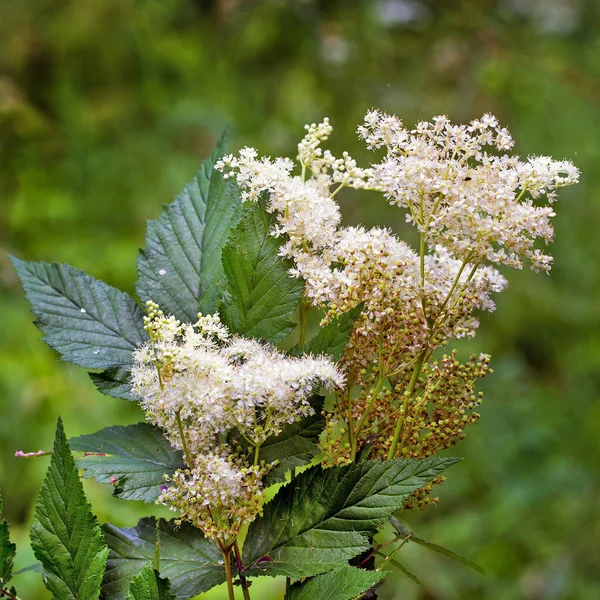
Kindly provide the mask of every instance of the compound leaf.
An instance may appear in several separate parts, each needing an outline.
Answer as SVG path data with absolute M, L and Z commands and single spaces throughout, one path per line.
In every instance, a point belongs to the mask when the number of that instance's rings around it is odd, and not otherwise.
M 171 592 L 171 585 L 168 579 L 161 578 L 158 572 L 153 568 L 151 564 L 147 564 L 138 575 L 133 578 L 130 584 L 127 600 L 175 600 L 175 596 Z
M 5 588 L 11 579 L 13 574 L 13 566 L 16 553 L 16 545 L 10 540 L 10 531 L 8 523 L 5 521 L 0 521 L 0 588 Z M 1 492 L 0 495 L 0 519 L 2 519 L 3 506 Z
M 368 571 L 347 565 L 311 578 L 304 582 L 293 585 L 286 596 L 286 600 L 321 600 L 325 598 L 329 600 L 352 600 L 384 579 L 389 574 L 385 572 Z
M 289 353 L 296 356 L 306 354 L 319 355 L 328 354 L 338 361 L 341 357 L 352 332 L 356 320 L 360 315 L 363 307 L 362 303 L 339 316 L 323 327 L 319 329 L 318 333 L 310 340 L 302 346 L 296 346 Z

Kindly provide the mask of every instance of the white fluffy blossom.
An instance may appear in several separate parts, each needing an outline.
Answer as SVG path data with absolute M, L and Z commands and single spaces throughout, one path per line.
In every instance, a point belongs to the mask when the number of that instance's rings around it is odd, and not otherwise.
M 539 206 L 532 201 L 545 197 L 551 202 L 556 199 L 556 189 L 578 182 L 579 172 L 571 162 L 555 161 L 548 157 L 534 157 L 522 162 L 518 157 L 488 154 L 486 148 L 502 151 L 510 149 L 513 144 L 508 130 L 499 127 L 496 117 L 487 115 L 466 125 L 454 125 L 444 116 L 435 117 L 432 122 L 420 122 L 414 130 L 408 131 L 398 118 L 376 111 L 370 111 L 358 131 L 371 149 L 385 147 L 388 153 L 381 162 L 374 166 L 369 185 L 381 189 L 390 202 L 407 210 L 407 220 L 416 225 L 431 247 L 441 243 L 458 258 L 470 262 L 486 261 L 520 268 L 525 258 L 529 259 L 534 270 L 548 270 L 552 259 L 533 246 L 538 238 L 549 243 L 554 235 L 550 220 L 555 214 L 549 206 Z
M 134 391 L 140 398 L 149 420 L 165 429 L 174 447 L 186 450 L 180 433 L 183 428 L 188 452 L 194 457 L 213 447 L 220 434 L 236 429 L 253 445 L 260 445 L 270 435 L 279 433 L 283 426 L 313 412 L 309 399 L 317 386 L 323 385 L 333 389 L 343 386 L 343 376 L 328 358 L 307 356 L 302 358 L 288 357 L 272 347 L 254 340 L 230 335 L 217 316 L 201 316 L 195 326 L 180 323 L 172 317 L 164 316 L 155 305 L 150 304 L 150 314 L 145 321 L 151 341 L 135 350 L 131 377 Z

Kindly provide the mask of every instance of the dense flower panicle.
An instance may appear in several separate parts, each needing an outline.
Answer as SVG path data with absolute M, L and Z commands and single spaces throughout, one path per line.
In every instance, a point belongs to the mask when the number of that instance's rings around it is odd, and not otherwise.
M 371 150 L 385 149 L 385 156 L 376 164 L 361 169 L 346 152 L 338 159 L 321 147 L 333 131 L 329 121 L 306 126 L 307 133 L 298 146 L 299 175 L 293 174 L 294 164 L 288 159 L 259 158 L 257 151 L 246 148 L 237 157 L 227 156 L 216 165 L 229 177 L 235 177 L 245 201 L 264 196 L 267 210 L 277 216 L 273 235 L 284 237 L 280 252 L 295 262 L 290 274 L 305 281 L 305 300 L 324 311 L 323 325 L 361 303 L 363 307 L 341 361 L 348 381 L 327 421 L 325 448 L 328 465 L 355 459 L 358 450 L 368 444 L 374 456 L 427 456 L 460 440 L 465 425 L 478 419 L 469 412 L 481 399 L 472 395 L 475 380 L 489 373 L 488 357 L 482 356 L 461 364 L 452 353 L 435 362 L 433 353 L 454 338 L 474 335 L 479 324 L 475 312 L 495 310 L 493 294 L 502 291 L 508 283 L 495 268 L 496 264 L 521 268 L 527 261 L 535 271 L 549 271 L 553 259 L 539 247 L 552 241 L 553 204 L 559 188 L 578 182 L 579 172 L 571 162 L 542 157 L 521 158 L 506 154 L 514 145 L 511 135 L 490 113 L 465 125 L 456 125 L 443 115 L 408 130 L 399 118 L 374 110 L 368 112 L 357 132 Z M 404 211 L 406 220 L 419 230 L 420 244 L 418 253 L 384 228 L 343 227 L 335 196 L 344 187 L 375 190 Z
M 224 547 L 231 546 L 243 524 L 252 521 L 261 510 L 262 504 L 262 489 L 261 480 L 265 471 L 264 467 L 243 465 L 241 460 L 212 453 L 196 456 L 194 468 L 176 471 L 172 476 L 167 478 L 170 485 L 160 496 L 158 503 L 166 505 L 181 515 L 181 520 L 190 522 Z
M 569 161 L 555 161 L 548 157 L 533 157 L 523 162 L 517 157 L 490 155 L 485 149 L 491 147 L 497 151 L 509 150 L 514 142 L 506 129 L 500 128 L 495 117 L 488 115 L 467 125 L 454 125 L 444 116 L 434 118 L 432 122 L 420 122 L 414 130 L 406 130 L 399 118 L 376 111 L 370 111 L 358 131 L 371 149 L 386 147 L 387 155 L 374 169 L 368 185 L 382 190 L 390 202 L 408 210 L 407 220 L 416 225 L 431 246 L 441 243 L 458 258 L 470 262 L 488 261 L 520 268 L 525 258 L 529 259 L 534 270 L 548 271 L 551 259 L 534 246 L 535 240 L 541 238 L 548 244 L 554 233 L 549 219 L 555 215 L 551 208 L 536 206 L 532 200 L 545 196 L 550 202 L 556 200 L 556 189 L 578 182 L 579 172 Z
M 270 435 L 279 433 L 285 424 L 292 423 L 313 412 L 309 399 L 316 386 L 323 385 L 333 389 L 343 387 L 344 378 L 328 358 L 322 357 L 288 357 L 275 349 L 257 341 L 230 335 L 217 316 L 200 316 L 197 325 L 181 324 L 171 316 L 164 316 L 154 304 L 149 304 L 150 312 L 146 322 L 151 341 L 135 350 L 131 377 L 134 391 L 140 398 L 149 420 L 165 429 L 172 444 L 179 449 L 184 449 L 179 422 L 185 428 L 188 451 L 194 456 L 213 448 L 215 437 L 235 428 L 252 444 L 262 444 Z

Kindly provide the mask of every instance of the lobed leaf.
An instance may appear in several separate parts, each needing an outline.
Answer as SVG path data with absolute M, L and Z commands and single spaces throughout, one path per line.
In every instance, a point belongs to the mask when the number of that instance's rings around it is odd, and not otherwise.
M 195 175 L 172 204 L 166 206 L 158 220 L 147 222 L 146 248 L 141 251 L 137 262 L 138 272 L 137 293 L 143 301 L 152 300 L 158 303 L 166 314 L 173 314 L 183 322 L 196 322 L 198 311 L 204 314 L 215 313 L 221 300 L 225 285 L 225 276 L 221 259 L 221 252 L 231 229 L 238 222 L 241 203 L 238 190 L 234 181 L 224 179 L 222 173 L 214 169 L 215 163 L 224 155 L 226 147 L 226 134 L 224 134 L 213 152 L 203 163 Z
M 320 575 L 310 578 L 304 582 L 293 585 L 286 595 L 286 600 L 340 600 L 350 600 L 358 596 L 383 580 L 389 574 L 385 572 L 368 571 L 347 565 Z
M 181 452 L 171 447 L 163 432 L 147 423 L 139 423 L 134 425 L 109 427 L 93 434 L 81 436 L 70 440 L 72 450 L 87 453 L 76 459 L 77 466 L 82 469 L 84 477 L 90 477 L 99 482 L 115 485 L 114 495 L 122 499 L 155 502 L 160 494 L 160 487 L 165 484 L 164 475 L 173 473 L 184 466 Z
M 143 326 L 143 313 L 132 297 L 81 271 L 68 265 L 40 262 L 28 262 L 10 257 L 20 278 L 32 311 L 37 318 L 36 325 L 44 334 L 44 341 L 61 354 L 63 359 L 84 367 L 102 369 L 118 366 L 130 366 L 132 362 L 132 353 L 136 346 L 147 339 Z
M 256 575 L 283 575 L 296 579 L 323 573 L 346 564 L 348 560 L 370 547 L 369 539 L 413 491 L 422 487 L 459 459 L 431 457 L 423 460 L 366 461 L 344 467 L 325 469 L 314 467 L 301 474 L 279 492 L 271 502 L 265 506 L 263 517 L 256 520 L 250 525 L 244 547 L 244 565 Z
M 222 555 L 216 544 L 204 537 L 200 531 L 185 523 L 178 528 L 173 521 L 160 520 L 158 524 L 154 517 L 141 519 L 135 528 L 120 529 L 107 523 L 104 527 L 105 540 L 110 549 L 105 576 L 102 586 L 102 598 L 109 600 L 123 600 L 127 598 L 130 582 L 154 558 L 157 535 L 160 535 L 160 574 L 170 580 L 173 593 L 178 600 L 183 600 L 197 595 L 225 581 L 225 573 L 222 563 Z
M 153 568 L 151 564 L 147 564 L 138 575 L 133 578 L 130 584 L 127 600 L 175 600 L 175 596 L 171 594 L 171 583 L 166 579 L 160 578 L 159 573 Z
M 81 480 L 65 435 L 62 422 L 59 417 L 51 462 L 42 485 L 35 511 L 34 520 L 30 530 L 31 543 L 35 556 L 43 564 L 45 585 L 57 599 L 94 600 L 98 598 L 108 553 L 100 527 L 85 497 Z
M 260 203 L 248 202 L 244 208 L 239 225 L 232 232 L 222 254 L 223 263 L 228 283 L 229 297 L 221 304 L 220 313 L 223 321 L 232 332 L 277 343 L 287 336 L 296 326 L 290 319 L 296 311 L 302 297 L 304 284 L 300 279 L 292 278 L 289 273 L 292 263 L 277 254 L 283 242 L 270 234 L 276 218 L 267 213 Z
M 8 524 L 5 520 L 0 522 L 0 588 L 5 588 L 12 578 L 13 572 L 14 559 L 16 554 L 16 545 L 10 540 L 10 529 Z M 3 508 L 2 495 L 0 492 L 0 519 L 2 519 Z

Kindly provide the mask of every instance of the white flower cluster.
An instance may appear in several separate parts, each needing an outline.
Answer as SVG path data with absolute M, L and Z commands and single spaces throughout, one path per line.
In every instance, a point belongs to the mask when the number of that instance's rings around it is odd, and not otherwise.
M 196 324 L 183 324 L 172 316 L 166 316 L 155 303 L 148 301 L 145 326 L 150 341 L 136 349 L 131 374 L 132 389 L 138 396 L 149 420 L 163 429 L 171 444 L 183 452 L 187 468 L 176 472 L 159 500 L 182 514 L 182 519 L 191 522 L 225 547 L 232 543 L 243 524 L 251 521 L 261 508 L 261 478 L 273 465 L 258 464 L 258 449 L 269 436 L 279 434 L 284 425 L 293 423 L 314 412 L 310 399 L 316 388 L 322 384 L 331 390 L 344 387 L 344 377 L 328 358 L 307 356 L 302 358 L 288 357 L 267 344 L 230 334 L 217 315 L 200 315 Z M 254 464 L 250 465 L 230 446 L 228 433 L 233 432 L 243 438 L 248 454 L 254 457 Z
M 217 316 L 201 316 L 195 325 L 181 323 L 171 316 L 164 316 L 156 305 L 150 302 L 146 328 L 150 335 L 150 341 L 135 351 L 131 378 L 134 391 L 139 397 L 149 420 L 165 429 L 173 447 L 185 450 L 184 441 L 191 456 L 196 457 L 214 448 L 219 435 L 235 429 L 252 445 L 261 445 L 271 434 L 278 434 L 284 425 L 293 423 L 313 411 L 309 400 L 316 386 L 323 385 L 331 389 L 343 387 L 343 376 L 328 358 L 307 356 L 302 358 L 288 357 L 271 347 L 254 340 L 230 335 Z M 185 432 L 185 440 L 181 438 L 182 428 Z
M 382 190 L 390 202 L 408 210 L 406 220 L 415 224 L 431 246 L 442 244 L 458 259 L 476 263 L 484 261 L 521 268 L 524 258 L 530 259 L 534 271 L 549 271 L 551 258 L 534 247 L 535 240 L 540 238 L 549 243 L 554 233 L 549 219 L 555 214 L 549 206 L 537 206 L 532 200 L 545 196 L 551 202 L 556 200 L 556 189 L 578 182 L 579 172 L 569 161 L 555 161 L 548 157 L 534 157 L 522 162 L 518 157 L 488 154 L 486 146 L 501 151 L 510 149 L 514 143 L 508 131 L 498 126 L 497 119 L 489 114 L 466 125 L 454 125 L 444 116 L 435 117 L 432 122 L 420 122 L 413 131 L 406 130 L 399 118 L 373 110 L 366 115 L 365 124 L 358 129 L 370 148 L 386 147 L 387 155 L 380 164 L 374 166 L 369 185 Z
M 216 540 L 225 547 L 229 546 L 235 539 L 243 522 L 252 520 L 261 509 L 261 484 L 262 468 L 255 466 L 245 466 L 231 457 L 225 457 L 215 453 L 196 456 L 196 462 L 193 469 L 179 470 L 168 480 L 170 485 L 159 498 L 158 502 L 181 514 L 183 519 L 203 530 L 206 536 Z

